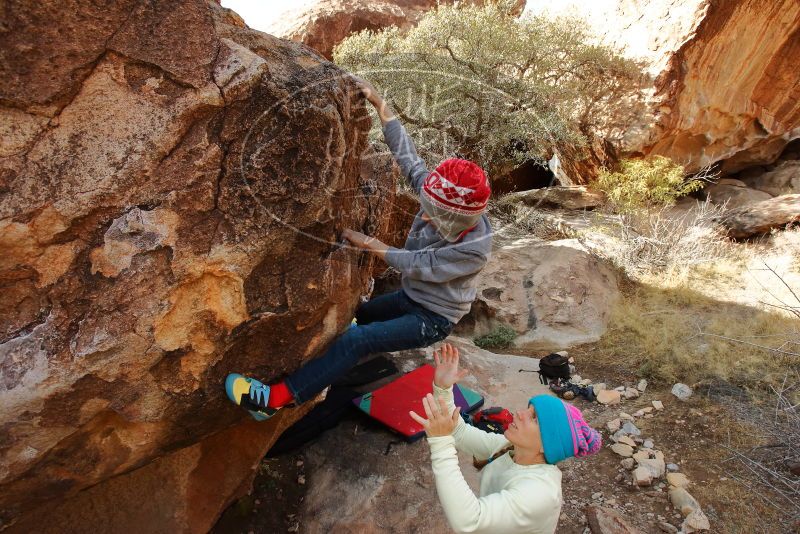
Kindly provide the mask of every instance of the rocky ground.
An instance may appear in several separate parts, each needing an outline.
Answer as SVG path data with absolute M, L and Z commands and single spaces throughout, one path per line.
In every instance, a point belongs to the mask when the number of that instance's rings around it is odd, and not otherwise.
M 740 444 L 744 432 L 730 410 L 732 400 L 708 389 L 696 391 L 685 401 L 673 395 L 668 384 L 645 385 L 621 364 L 614 368 L 591 366 L 591 345 L 571 351 L 580 373 L 597 383 L 604 380 L 608 388 L 626 386 L 617 403 L 606 405 L 578 398 L 571 402 L 582 409 L 589 422 L 603 432 L 604 446 L 599 454 L 582 460 L 570 460 L 562 464 L 564 501 L 558 532 L 579 534 L 692 532 L 705 526 L 713 533 L 789 532 L 768 500 L 746 490 L 742 472 L 724 446 Z M 354 410 L 340 425 L 295 452 L 276 459 L 264 459 L 252 493 L 229 509 L 215 528 L 215 533 L 304 532 L 449 532 L 436 498 L 425 442 L 406 443 Z M 467 366 L 473 370 L 473 386 L 486 385 L 487 405 L 515 406 L 526 394 L 539 390 L 538 375 L 519 372 L 517 368 L 536 369 L 537 362 L 527 354 L 495 355 L 458 341 L 469 355 Z M 396 355 L 403 369 L 423 361 L 419 354 L 400 353 Z M 462 472 L 475 489 L 479 473 L 462 457 Z M 498 380 L 489 380 L 488 371 L 498 373 Z

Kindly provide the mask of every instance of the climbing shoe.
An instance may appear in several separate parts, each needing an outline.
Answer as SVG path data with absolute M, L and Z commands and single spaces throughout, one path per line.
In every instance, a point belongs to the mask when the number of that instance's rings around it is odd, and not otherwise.
M 593 386 L 582 386 L 575 384 L 568 380 L 557 379 L 552 381 L 549 386 L 552 391 L 565 400 L 572 400 L 577 397 L 581 397 L 590 402 L 592 402 L 597 398 L 592 387 Z
M 273 416 L 279 410 L 268 406 L 270 387 L 263 384 L 255 379 L 246 377 L 236 373 L 232 373 L 226 378 L 225 387 L 228 398 L 234 403 L 247 409 L 252 417 L 260 422 Z

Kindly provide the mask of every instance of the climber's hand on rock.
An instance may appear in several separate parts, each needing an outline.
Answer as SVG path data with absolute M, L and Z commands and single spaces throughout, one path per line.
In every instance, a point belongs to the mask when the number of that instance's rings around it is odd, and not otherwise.
M 422 417 L 413 411 L 409 412 L 410 417 L 422 425 L 428 437 L 438 437 L 451 435 L 455 428 L 460 417 L 460 413 L 458 408 L 454 407 L 452 413 L 448 413 L 449 411 L 446 400 L 443 398 L 435 399 L 432 394 L 428 394 L 422 400 L 423 405 L 427 419 Z
M 434 384 L 438 387 L 444 389 L 448 389 L 468 374 L 467 370 L 459 369 L 459 352 L 456 347 L 448 343 L 444 343 L 440 349 L 434 351 L 433 355 L 435 362 Z
M 388 104 L 382 97 L 374 86 L 369 82 L 357 76 L 351 74 L 350 77 L 364 96 L 376 109 L 383 126 L 395 118 Z
M 361 92 L 368 101 L 377 107 L 379 103 L 383 101 L 382 97 L 373 85 L 369 82 L 360 77 L 351 74 L 350 77 L 355 83 Z
M 375 239 L 360 232 L 348 229 L 344 229 L 342 233 L 342 237 L 351 243 L 354 247 L 365 249 L 369 249 L 368 242 Z

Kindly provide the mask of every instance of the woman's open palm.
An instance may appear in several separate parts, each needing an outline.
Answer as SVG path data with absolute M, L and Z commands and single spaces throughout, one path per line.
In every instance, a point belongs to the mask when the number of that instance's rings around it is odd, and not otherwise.
M 449 343 L 444 343 L 440 349 L 434 351 L 433 355 L 436 364 L 434 378 L 435 385 L 443 389 L 447 389 L 463 378 L 468 374 L 466 370 L 459 369 L 459 353 L 458 349 Z

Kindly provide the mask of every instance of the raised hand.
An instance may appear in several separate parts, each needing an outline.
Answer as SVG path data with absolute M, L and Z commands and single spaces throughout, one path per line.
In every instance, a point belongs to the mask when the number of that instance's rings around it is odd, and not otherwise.
M 468 371 L 459 369 L 459 352 L 456 347 L 448 343 L 444 343 L 440 349 L 434 351 L 433 355 L 435 362 L 434 384 L 438 387 L 444 389 L 448 389 L 457 382 L 467 376 Z
M 364 96 L 376 109 L 383 126 L 395 118 L 388 104 L 383 98 L 375 87 L 371 83 L 356 75 L 350 74 L 350 77 Z
M 410 417 L 422 425 L 428 437 L 438 437 L 451 435 L 455 428 L 460 417 L 460 413 L 457 407 L 453 409 L 452 413 L 448 414 L 448 407 L 445 398 L 435 399 L 433 395 L 429 393 L 422 400 L 423 406 L 427 419 L 422 417 L 413 411 L 409 412 Z

